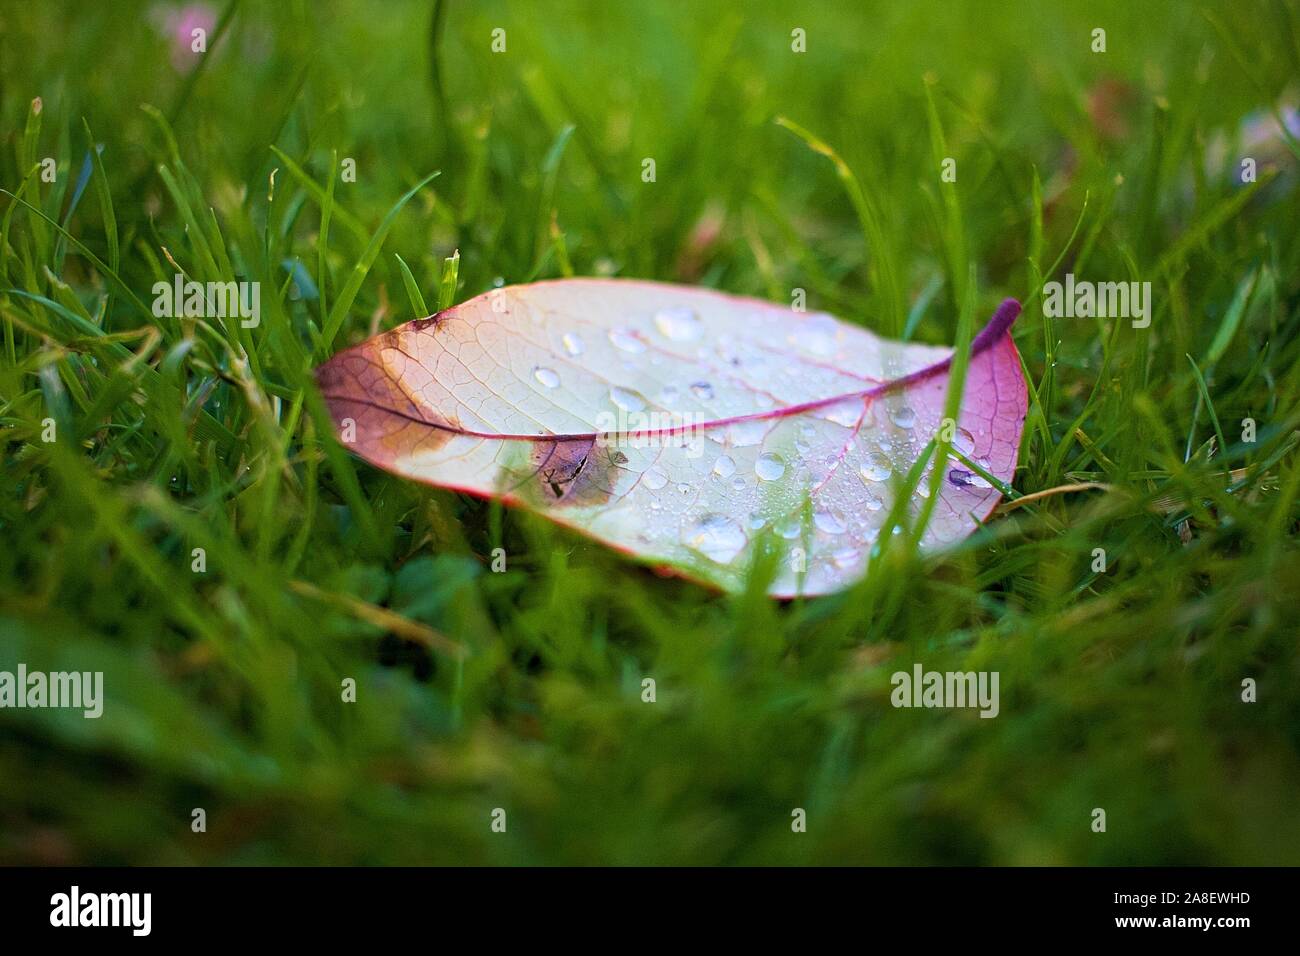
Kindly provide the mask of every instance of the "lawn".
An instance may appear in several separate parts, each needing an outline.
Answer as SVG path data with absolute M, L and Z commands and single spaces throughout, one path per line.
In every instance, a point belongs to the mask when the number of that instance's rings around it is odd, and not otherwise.
M 1290 0 L 874 3 L 318 2 L 44 2 L 0 6 L 0 669 L 103 672 L 103 716 L 66 709 L 0 709 L 0 864 L 1300 864 L 1300 473 L 1295 452 L 1300 421 L 1300 7 Z M 341 347 L 503 285 L 567 276 L 638 276 L 819 308 L 885 336 L 950 345 L 966 307 L 981 324 L 1007 296 L 1025 304 L 1014 331 L 1031 391 L 1019 466 L 1005 503 L 973 537 L 941 555 L 887 548 L 864 581 L 836 594 L 781 602 L 763 594 L 773 569 L 759 560 L 736 595 L 666 576 L 533 514 L 406 481 L 364 464 L 339 442 L 310 370 Z M 891 674 L 924 668 L 1000 674 L 1000 713 L 891 707 Z M 157 315 L 155 285 L 177 277 L 259 283 L 259 321 Z M 1048 314 L 1046 283 L 1150 282 L 1150 321 Z

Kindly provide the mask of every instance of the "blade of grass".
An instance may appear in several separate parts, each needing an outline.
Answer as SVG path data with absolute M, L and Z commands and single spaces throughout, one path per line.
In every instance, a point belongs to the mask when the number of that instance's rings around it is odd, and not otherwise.
M 424 317 L 430 314 L 415 279 L 406 263 L 399 254 L 394 254 L 415 317 Z
M 445 310 L 455 304 L 460 260 L 460 253 L 457 249 L 452 256 L 445 259 L 443 270 L 439 286 L 438 305 L 438 311 Z
M 398 214 L 411 198 L 438 175 L 438 170 L 425 177 L 402 196 L 387 213 L 371 238 L 369 243 L 354 267 L 325 323 L 318 355 L 324 350 L 332 349 L 334 341 L 382 245 Z
M 885 300 L 886 335 L 897 338 L 904 328 L 906 312 L 896 264 L 885 237 L 880 214 L 874 203 L 863 190 L 857 178 L 847 164 L 832 147 L 798 124 L 784 116 L 778 116 L 774 121 L 798 137 L 814 152 L 830 160 L 859 218 L 871 255 L 875 260 L 878 287 L 876 291 Z

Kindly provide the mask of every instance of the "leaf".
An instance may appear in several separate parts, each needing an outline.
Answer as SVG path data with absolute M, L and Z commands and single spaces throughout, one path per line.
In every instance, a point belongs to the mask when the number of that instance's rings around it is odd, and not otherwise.
M 947 348 L 885 340 L 824 313 L 800 313 L 766 302 L 699 289 L 634 280 L 569 279 L 506 287 L 384 333 L 336 355 L 317 370 L 318 383 L 342 440 L 357 455 L 394 474 L 533 510 L 642 560 L 733 591 L 742 587 L 756 547 L 766 540 L 787 549 L 770 592 L 778 596 L 832 592 L 862 576 L 889 514 L 919 515 L 930 487 L 928 458 L 938 448 L 952 353 Z M 946 431 L 952 447 L 921 544 L 930 550 L 962 540 L 992 512 L 1002 496 L 990 477 L 1011 485 L 1028 401 L 1020 360 L 1009 331 L 1020 305 L 1008 298 L 972 343 L 959 413 Z M 910 471 L 913 500 L 894 508 Z

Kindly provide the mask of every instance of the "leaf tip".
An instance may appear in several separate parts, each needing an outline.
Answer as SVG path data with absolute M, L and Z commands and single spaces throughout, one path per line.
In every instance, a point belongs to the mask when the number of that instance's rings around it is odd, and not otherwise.
M 1003 335 L 1008 333 L 1021 311 L 1021 304 L 1017 299 L 1009 297 L 1002 301 L 987 324 L 978 334 L 972 344 L 972 352 L 977 353 L 997 342 Z

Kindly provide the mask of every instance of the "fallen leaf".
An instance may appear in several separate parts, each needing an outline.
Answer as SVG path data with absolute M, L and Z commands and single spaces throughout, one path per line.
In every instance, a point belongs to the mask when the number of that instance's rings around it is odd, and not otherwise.
M 897 484 L 941 428 L 951 349 L 886 340 L 824 313 L 800 313 L 766 302 L 700 289 L 633 280 L 570 279 L 503 288 L 381 334 L 333 357 L 316 371 L 318 381 L 344 445 L 379 468 L 427 483 L 532 509 L 631 555 L 730 590 L 742 587 L 755 544 L 767 533 L 788 550 L 770 592 L 775 596 L 828 593 L 859 579 L 896 496 Z M 1007 299 L 974 340 L 952 447 L 989 475 L 1008 485 L 1013 477 L 1028 400 L 1020 360 L 1009 331 L 1020 305 Z M 996 487 L 953 455 L 921 544 L 931 550 L 963 539 L 993 511 L 1001 497 Z M 913 515 L 921 511 L 928 475 L 908 503 Z

